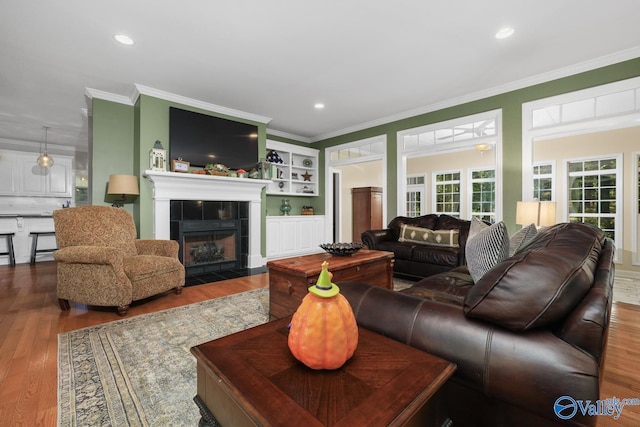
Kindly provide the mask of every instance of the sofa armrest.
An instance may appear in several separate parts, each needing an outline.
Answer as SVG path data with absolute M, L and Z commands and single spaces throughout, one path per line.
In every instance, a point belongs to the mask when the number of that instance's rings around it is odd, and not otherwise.
M 526 409 L 548 419 L 558 421 L 553 409 L 555 400 L 564 395 L 578 399 L 596 401 L 599 397 L 599 363 L 587 353 L 565 342 L 546 329 L 522 332 L 514 332 L 489 323 L 465 317 L 462 309 L 459 305 L 427 300 L 358 282 L 340 282 L 339 287 L 352 306 L 357 322 L 361 326 L 457 364 L 455 380 L 488 396 Z M 594 420 L 577 418 L 573 419 L 592 425 Z
M 141 239 L 135 241 L 137 252 L 140 255 L 152 255 L 169 257 L 174 258 L 178 258 L 179 245 L 176 241 L 172 240 Z
M 381 229 L 379 230 L 369 230 L 362 233 L 361 236 L 362 242 L 370 249 L 375 249 L 377 244 L 384 241 L 390 241 L 394 240 L 393 231 L 390 229 Z

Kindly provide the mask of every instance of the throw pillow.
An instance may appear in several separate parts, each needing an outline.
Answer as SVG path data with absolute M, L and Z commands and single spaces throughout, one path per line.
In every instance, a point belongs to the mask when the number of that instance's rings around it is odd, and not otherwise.
M 427 245 L 432 245 L 454 247 L 459 247 L 459 230 L 435 230 L 403 224 L 401 227 L 400 234 L 398 241 L 403 242 L 409 242 Z
M 467 264 L 470 275 L 475 283 L 487 272 L 503 260 L 508 257 L 509 251 L 509 241 L 507 229 L 503 221 L 490 225 L 488 225 L 474 217 L 471 221 L 470 229 L 465 251 Z
M 534 223 L 522 228 L 510 237 L 509 242 L 509 256 L 512 256 L 520 250 L 527 246 L 536 235 L 537 233 L 537 229 Z

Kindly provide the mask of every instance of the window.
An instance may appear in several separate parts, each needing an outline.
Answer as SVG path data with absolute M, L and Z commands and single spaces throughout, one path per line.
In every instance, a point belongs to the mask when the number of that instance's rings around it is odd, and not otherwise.
M 407 186 L 406 209 L 406 215 L 410 217 L 415 217 L 423 215 L 426 213 L 424 204 L 425 196 L 425 175 L 413 175 L 407 177 Z
M 478 218 L 478 219 L 494 223 L 496 219 L 495 210 L 495 169 L 485 169 L 483 170 L 471 170 L 470 175 L 471 199 L 471 216 Z
M 554 188 L 554 163 L 541 163 L 533 165 L 533 198 L 542 201 L 555 201 Z
M 617 157 L 608 158 L 568 161 L 567 165 L 568 181 L 568 200 L 569 222 L 582 222 L 594 225 L 605 231 L 606 235 L 615 240 L 617 245 L 621 243 L 617 237 L 622 235 L 622 222 L 619 216 L 622 210 L 619 202 L 622 191 L 617 186 L 622 184 L 621 173 L 621 159 Z
M 433 211 L 438 214 L 447 214 L 459 218 L 460 216 L 460 196 L 461 188 L 460 181 L 461 171 L 452 171 L 450 172 L 438 172 L 434 173 L 433 184 L 433 193 L 435 196 L 435 205 Z

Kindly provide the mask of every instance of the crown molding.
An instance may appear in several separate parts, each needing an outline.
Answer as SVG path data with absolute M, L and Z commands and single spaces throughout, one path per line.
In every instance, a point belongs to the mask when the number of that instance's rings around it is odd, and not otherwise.
M 311 143 L 382 125 L 432 112 L 444 109 L 513 91 L 589 71 L 640 57 L 640 46 L 629 49 L 552 71 L 503 85 L 425 106 L 366 122 L 356 125 L 309 138 Z
M 267 117 L 241 111 L 187 97 L 152 88 L 135 83 L 133 91 L 129 99 L 133 106 L 140 95 L 145 95 L 202 109 L 212 112 L 249 120 L 261 123 L 268 124 L 272 119 Z
M 266 133 L 269 135 L 277 136 L 294 140 L 301 142 L 307 143 L 311 143 L 311 142 L 310 138 L 297 135 L 286 132 L 268 128 Z
M 135 103 L 131 101 L 130 97 L 125 96 L 87 87 L 85 90 L 85 94 L 88 99 L 100 99 L 112 102 L 133 106 Z

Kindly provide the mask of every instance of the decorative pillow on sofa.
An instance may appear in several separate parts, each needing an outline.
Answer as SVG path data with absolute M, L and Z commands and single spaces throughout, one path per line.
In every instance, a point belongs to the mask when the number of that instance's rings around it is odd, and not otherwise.
M 435 230 L 403 224 L 401 226 L 400 235 L 398 239 L 399 242 L 409 242 L 428 245 L 435 245 L 453 247 L 459 247 L 459 230 Z
M 501 221 L 490 226 L 474 217 L 471 220 L 470 230 L 466 245 L 466 259 L 469 272 L 474 282 L 480 280 L 484 274 L 503 260 L 509 256 L 509 239 L 507 230 L 505 224 Z
M 509 240 L 509 256 L 513 255 L 521 249 L 527 246 L 536 235 L 537 233 L 537 229 L 534 223 L 522 228 L 512 235 Z

